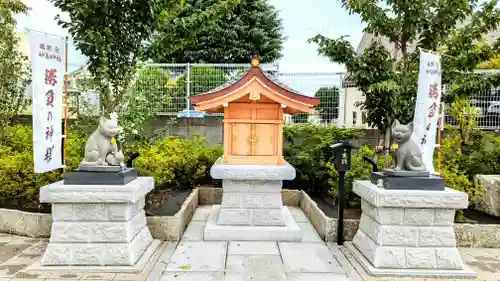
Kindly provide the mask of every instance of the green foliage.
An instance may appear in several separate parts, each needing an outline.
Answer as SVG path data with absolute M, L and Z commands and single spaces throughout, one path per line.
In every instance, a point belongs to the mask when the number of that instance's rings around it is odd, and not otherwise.
M 482 69 L 500 69 L 500 55 L 495 55 L 495 56 L 486 61 L 483 62 L 477 65 L 477 68 Z
M 60 25 L 68 30 L 75 42 L 76 47 L 88 58 L 88 70 L 98 86 L 104 115 L 114 112 L 122 100 L 123 96 L 130 85 L 136 72 L 138 60 L 142 52 L 143 41 L 149 38 L 153 30 L 154 23 L 159 12 L 160 5 L 163 1 L 159 0 L 137 1 L 102 0 L 75 1 L 71 0 L 50 0 L 56 7 L 69 14 L 70 21 L 63 21 L 59 14 L 57 18 Z
M 473 133 L 478 133 L 477 122 L 480 113 L 479 109 L 471 105 L 468 99 L 463 98 L 455 101 L 450 106 L 451 110 L 450 111 L 451 115 L 458 124 L 458 130 L 460 134 L 462 141 L 463 142 L 459 144 L 462 149 L 469 145 L 473 144 L 473 140 L 471 138 Z
M 68 125 L 69 131 L 82 132 L 89 134 L 93 132 L 96 128 L 98 124 L 97 121 L 100 115 L 100 112 L 97 106 L 86 97 L 82 91 L 77 93 L 71 93 L 69 100 L 69 114 Z
M 280 58 L 284 39 L 282 35 L 282 23 L 277 10 L 265 0 L 249 1 L 243 1 L 235 7 L 230 9 L 224 9 L 220 12 L 218 17 L 214 17 L 209 21 L 205 21 L 195 30 L 186 30 L 184 27 L 186 19 L 200 14 L 204 12 L 217 7 L 221 1 L 217 0 L 186 0 L 183 6 L 173 12 L 169 7 L 158 19 L 156 31 L 146 57 L 158 62 L 179 63 L 191 62 L 196 63 L 248 63 L 251 55 L 256 54 L 260 55 L 263 62 L 271 62 Z
M 482 192 L 482 186 L 476 186 L 473 180 L 473 175 L 466 169 L 472 164 L 477 164 L 481 157 L 480 153 L 472 155 L 466 155 L 461 147 L 462 141 L 460 134 L 456 131 L 451 131 L 448 136 L 443 139 L 441 145 L 442 160 L 440 176 L 444 178 L 447 187 L 468 193 L 469 201 L 475 200 Z
M 10 208 L 18 208 L 37 211 L 44 208 L 38 201 L 39 195 L 39 188 L 48 184 L 62 179 L 61 174 L 59 170 L 41 174 L 33 174 L 33 153 L 32 130 L 30 126 L 18 125 L 4 128 L 5 132 L 6 145 L 0 145 L 0 206 Z M 68 170 L 76 168 L 79 164 L 83 155 L 83 152 L 86 139 L 84 135 L 70 132 L 67 145 L 68 151 Z
M 336 87 L 320 87 L 316 92 L 314 96 L 320 98 L 320 103 L 314 109 L 319 113 L 321 120 L 325 122 L 329 122 L 333 120 L 338 118 L 339 94 L 339 89 Z
M 346 173 L 345 186 L 345 198 L 349 207 L 360 207 L 360 198 L 353 191 L 353 184 L 355 180 L 369 180 L 373 169 L 372 165 L 363 159 L 364 155 L 373 159 L 375 156 L 375 151 L 368 148 L 368 146 L 363 146 L 357 151 L 352 153 L 351 160 L 351 169 Z M 332 162 L 327 165 L 329 178 L 328 182 L 331 188 L 328 194 L 336 198 L 338 197 L 338 181 L 339 175 Z M 379 167 L 383 166 L 384 159 L 380 158 L 378 162 Z
M 334 126 L 328 126 L 308 124 L 289 124 L 284 127 L 284 140 L 285 144 L 284 151 L 284 157 L 290 164 L 296 168 L 296 177 L 294 181 L 295 188 L 304 190 L 312 194 L 323 195 L 328 194 L 331 188 L 329 171 L 331 170 L 328 165 L 332 160 L 334 156 L 330 146 L 338 140 L 353 140 L 361 137 L 361 131 L 353 129 L 346 130 L 340 129 Z
M 196 96 L 202 93 L 209 91 L 222 85 L 229 81 L 230 77 L 227 73 L 219 69 L 212 67 L 191 67 L 189 74 L 190 81 L 189 85 L 190 89 L 190 93 L 192 96 Z M 172 99 L 173 100 L 172 107 L 175 110 L 180 110 L 185 109 L 187 94 L 186 96 L 187 86 L 187 72 L 177 79 L 177 90 Z
M 308 123 L 309 115 L 309 113 L 299 113 L 294 115 L 293 114 L 292 119 L 293 123 Z
M 229 79 L 229 75 L 225 72 L 221 70 L 214 67 L 191 67 L 190 72 L 190 95 L 196 96 L 204 92 L 206 92 L 226 83 Z M 178 81 L 178 85 L 181 91 L 186 91 L 186 80 L 187 76 L 186 73 L 180 77 Z
M 98 93 L 96 92 L 97 86 L 94 79 L 84 77 L 76 79 L 78 87 L 78 91 L 73 91 L 69 92 L 68 100 L 69 104 L 68 108 L 70 117 L 68 121 L 69 131 L 78 132 L 83 132 L 89 135 L 95 130 L 98 124 L 97 120 L 100 115 L 100 111 L 95 101 L 87 94 L 91 93 L 95 93 L 95 98 L 97 98 Z
M 366 122 L 373 128 L 377 127 L 383 135 L 396 118 L 405 123 L 411 121 L 415 101 L 414 92 L 416 92 L 416 82 L 406 84 L 407 90 L 404 89 L 401 75 L 393 71 L 393 64 L 395 63 L 390 54 L 379 42 L 375 41 L 365 50 L 363 54 L 357 55 L 348 41 L 343 38 L 335 40 L 328 39 L 320 35 L 310 39 L 310 42 L 316 42 L 319 46 L 318 52 L 329 57 L 333 61 L 345 64 L 349 73 L 351 79 L 355 81 L 356 85 L 362 92 L 366 100 L 358 104 L 362 110 L 366 113 Z
M 405 123 L 411 120 L 414 111 L 418 68 L 418 54 L 411 51 L 420 48 L 437 51 L 445 55 L 442 60 L 443 82 L 453 84 L 449 99 L 459 95 L 470 95 L 476 93 L 482 87 L 487 87 L 500 80 L 476 75 L 471 79 L 466 77 L 462 72 L 472 70 L 479 63 L 492 57 L 498 44 L 491 46 L 483 43 L 481 39 L 488 32 L 496 29 L 500 20 L 500 11 L 496 8 L 497 0 L 489 0 L 477 9 L 477 1 L 453 0 L 436 1 L 430 0 L 404 1 L 382 1 L 342 0 L 343 7 L 350 13 L 359 15 L 367 25 L 364 31 L 389 39 L 390 43 L 397 51 L 399 59 L 395 60 L 393 55 L 376 39 L 359 55 L 344 36 L 337 39 L 329 39 L 319 34 L 308 41 L 318 44 L 318 53 L 328 57 L 334 62 L 345 64 L 351 78 L 365 95 L 366 100 L 360 103 L 362 109 L 366 111 L 366 119 L 369 125 L 376 128 L 385 134 L 395 118 Z M 469 19 L 463 27 L 457 27 L 457 23 Z M 385 147 L 390 146 L 386 141 Z
M 469 101 L 464 99 L 459 99 L 452 104 L 452 115 L 458 123 L 458 129 L 454 129 L 448 128 L 446 137 L 441 140 L 441 175 L 445 180 L 448 187 L 468 193 L 470 203 L 483 193 L 483 187 L 474 183 L 474 176 L 478 174 L 498 174 L 500 171 L 500 138 L 489 134 L 478 129 L 476 120 L 479 114 L 477 108 L 471 106 Z
M 142 176 L 153 176 L 157 186 L 164 187 L 191 188 L 201 184 L 211 183 L 211 179 L 209 172 L 210 168 L 217 158 L 221 156 L 223 151 L 220 147 L 208 147 L 204 139 L 200 137 L 196 137 L 191 139 L 183 139 L 176 137 L 168 137 L 152 145 L 139 149 L 140 156 L 134 160 L 134 165 Z
M 321 87 L 316 91 L 314 96 L 320 98 L 320 104 L 315 107 L 315 109 L 318 113 L 320 120 L 327 123 L 333 120 L 338 118 L 339 95 L 339 91 L 337 87 Z M 305 113 L 300 113 L 292 116 L 293 123 L 307 123 L 309 114 Z
M 129 152 L 136 151 L 141 144 L 147 143 L 150 136 L 146 130 L 148 124 L 152 119 L 156 117 L 162 106 L 169 106 L 171 103 L 171 94 L 173 92 L 167 84 L 170 77 L 159 68 L 143 68 L 138 72 L 138 77 L 130 89 L 124 95 L 121 103 L 119 107 L 120 116 L 119 123 L 121 129 L 118 137 L 122 150 Z
M 0 78 L 0 116 L 0 127 L 3 128 L 11 124 L 13 118 L 17 116 L 25 110 L 29 102 L 28 96 L 26 94 L 26 89 L 30 83 L 31 77 L 28 60 L 19 49 L 19 39 L 16 33 L 16 22 L 15 15 L 20 13 L 25 14 L 27 11 L 27 7 L 21 0 L 4 0 L 0 2 Z M 0 132 L 0 143 L 2 140 L 2 132 Z

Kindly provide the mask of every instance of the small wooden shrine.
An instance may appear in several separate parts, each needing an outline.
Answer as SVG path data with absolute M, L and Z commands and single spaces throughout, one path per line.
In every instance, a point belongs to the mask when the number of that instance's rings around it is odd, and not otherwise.
M 305 96 L 277 82 L 273 78 L 262 71 L 258 57 L 254 56 L 251 62 L 251 68 L 240 78 L 231 83 L 191 98 L 191 103 L 195 104 L 195 110 L 210 113 L 224 113 L 224 153 L 223 160 L 225 164 L 250 164 L 273 165 L 284 165 L 283 153 L 283 134 L 284 114 L 313 113 L 315 105 L 319 104 L 319 98 Z

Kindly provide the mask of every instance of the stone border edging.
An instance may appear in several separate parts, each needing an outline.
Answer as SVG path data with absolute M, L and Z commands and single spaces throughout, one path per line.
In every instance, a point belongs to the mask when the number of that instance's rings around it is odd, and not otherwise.
M 46 238 L 50 237 L 52 221 L 52 214 L 27 212 L 18 210 L 10 209 L 0 209 L 0 233 L 7 233 L 25 236 L 37 238 Z
M 222 188 L 200 187 L 192 191 L 176 214 L 172 216 L 151 216 L 147 217 L 148 226 L 155 239 L 174 241 L 180 240 L 196 209 L 200 205 L 211 205 L 220 204 L 222 197 Z M 0 232 L 32 237 L 41 237 L 46 238 L 50 236 L 52 220 L 52 214 L 34 213 L 8 209 L 0 209 Z M 283 203 L 287 206 L 300 207 L 306 215 L 322 239 L 328 242 L 337 241 L 337 219 L 328 217 L 323 212 L 311 198 L 303 191 L 282 189 Z M 494 248 L 500 246 L 500 225 L 482 224 L 471 224 L 461 223 L 454 225 L 455 235 L 458 247 L 487 248 Z M 359 224 L 359 220 L 351 219 L 344 219 L 344 239 L 349 242 L 354 236 Z
M 181 239 L 184 232 L 187 226 L 191 220 L 197 207 L 198 207 L 199 189 L 195 188 L 186 199 L 182 205 L 179 211 L 173 216 L 151 216 L 147 217 L 147 224 L 154 239 L 157 239 L 171 241 L 176 241 Z
M 459 223 L 454 225 L 454 229 L 457 247 L 486 248 L 497 248 L 500 243 L 500 225 L 490 224 L 477 224 Z M 328 242 L 333 242 L 337 241 L 337 219 L 328 217 L 324 213 L 310 197 L 305 192 L 301 191 L 301 195 L 300 206 L 315 228 L 322 239 Z M 344 219 L 344 239 L 351 242 L 359 226 L 359 220 L 353 219 Z

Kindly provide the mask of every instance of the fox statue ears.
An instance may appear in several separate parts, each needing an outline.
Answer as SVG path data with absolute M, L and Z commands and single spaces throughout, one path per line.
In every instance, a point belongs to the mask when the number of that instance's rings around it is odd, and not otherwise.
M 404 126 L 408 127 L 409 130 L 413 132 L 414 128 L 414 126 L 413 122 L 411 122 Z M 393 128 L 397 127 L 401 125 L 401 124 L 397 119 L 395 120 L 394 121 L 392 125 L 392 129 Z
M 99 120 L 99 124 L 101 127 L 105 124 L 106 120 L 106 118 L 102 116 L 101 116 Z
M 393 121 L 395 122 L 392 123 L 392 128 L 394 128 L 400 125 L 400 123 L 397 119 Z
M 411 133 L 412 132 L 414 131 L 414 126 L 413 122 L 409 122 L 411 123 L 407 124 L 407 126 Z

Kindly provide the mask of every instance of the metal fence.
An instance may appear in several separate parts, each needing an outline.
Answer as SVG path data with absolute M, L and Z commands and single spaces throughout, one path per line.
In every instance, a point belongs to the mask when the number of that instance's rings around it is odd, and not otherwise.
M 189 104 L 189 98 L 232 82 L 242 76 L 249 68 L 251 64 L 149 64 L 142 70 L 140 75 L 148 75 L 147 79 L 152 81 L 146 85 L 155 88 L 159 86 L 163 89 L 156 96 L 157 100 L 161 105 L 160 115 L 171 115 L 180 117 L 193 115 L 193 106 Z M 338 124 L 340 96 L 343 92 L 338 90 L 342 84 L 343 73 L 281 73 L 276 65 L 262 64 L 262 69 L 276 81 L 305 95 L 312 96 L 320 96 L 322 105 L 318 108 L 314 114 L 301 114 L 297 116 L 286 116 L 287 122 L 301 122 L 330 123 L 334 122 Z M 222 115 L 220 114 L 211 114 L 207 116 Z
M 479 112 L 479 116 L 477 122 L 479 128 L 483 130 L 500 130 L 500 88 L 491 88 L 491 89 L 482 91 L 482 92 L 472 95 L 470 101 L 472 106 L 475 106 Z M 447 104 L 443 104 L 443 124 L 448 124 L 455 128 L 458 127 L 457 121 L 452 117 L 451 112 L 451 105 Z
M 193 107 L 189 102 L 189 97 L 203 93 L 229 83 L 243 75 L 249 68 L 251 64 L 148 64 L 139 73 L 139 78 L 142 82 L 140 87 L 148 87 L 147 91 L 154 91 L 154 97 L 161 106 L 159 114 L 172 116 L 183 117 L 194 116 Z M 285 116 L 287 122 L 306 123 L 335 124 L 341 126 L 351 127 L 353 125 L 341 123 L 345 120 L 345 114 L 350 114 L 344 110 L 345 100 L 349 101 L 345 95 L 345 87 L 356 87 L 351 83 L 344 81 L 345 73 L 334 72 L 328 73 L 322 72 L 318 73 L 306 72 L 281 72 L 277 65 L 263 64 L 262 69 L 276 81 L 305 95 L 320 97 L 321 102 L 313 114 L 300 114 L 293 116 Z M 481 113 L 478 122 L 479 127 L 484 130 L 500 130 L 500 88 L 494 88 L 471 96 L 471 104 L 477 107 Z M 450 114 L 450 105 L 443 105 L 442 124 L 448 124 L 456 127 L 457 123 Z M 223 114 L 210 114 L 206 116 L 215 116 Z M 97 99 L 93 95 L 92 100 Z

